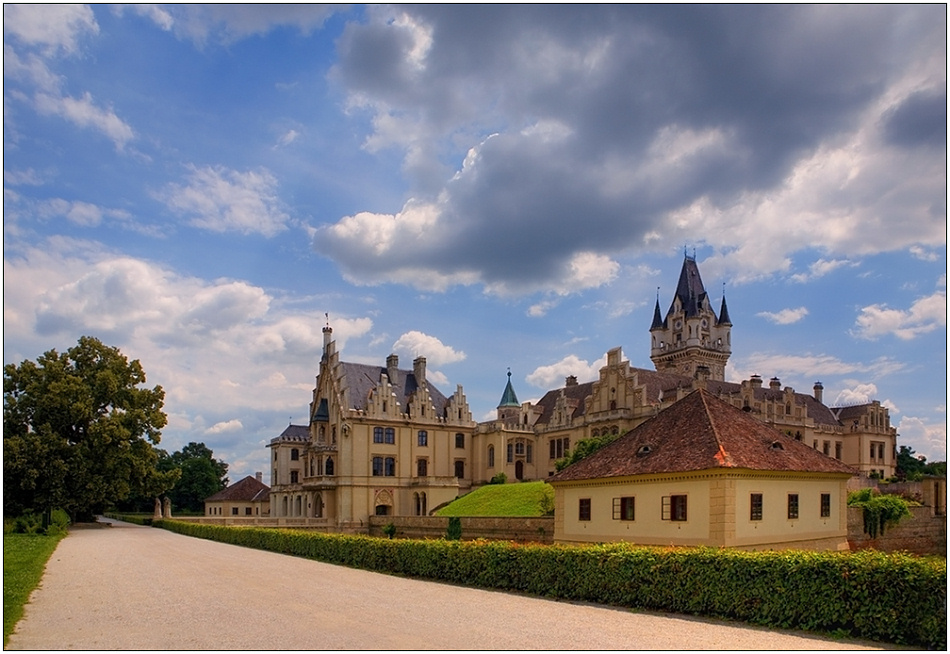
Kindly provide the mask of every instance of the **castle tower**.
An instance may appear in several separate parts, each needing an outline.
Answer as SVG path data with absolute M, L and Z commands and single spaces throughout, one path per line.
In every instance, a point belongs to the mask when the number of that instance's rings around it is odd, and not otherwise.
M 516 395 L 511 382 L 511 373 L 509 369 L 508 374 L 508 380 L 501 399 L 497 409 L 497 419 L 506 424 L 511 423 L 518 424 L 521 412 L 521 406 Z
M 724 296 L 718 317 L 710 305 L 709 297 L 703 285 L 695 258 L 685 255 L 675 295 L 665 318 L 661 317 L 658 295 L 651 327 L 651 358 L 658 372 L 669 372 L 693 377 L 701 372 L 711 380 L 724 381 L 725 368 L 731 353 L 731 324 Z

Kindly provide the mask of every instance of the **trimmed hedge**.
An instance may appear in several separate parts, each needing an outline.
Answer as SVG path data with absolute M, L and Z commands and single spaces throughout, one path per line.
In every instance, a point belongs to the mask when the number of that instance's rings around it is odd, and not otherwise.
M 945 558 L 882 553 L 872 550 L 849 553 L 795 551 L 757 552 L 708 548 L 652 548 L 620 543 L 584 546 L 522 545 L 505 541 L 398 540 L 280 529 L 208 525 L 162 520 L 153 525 L 187 535 L 375 571 L 570 600 L 732 619 L 770 627 L 846 634 L 852 637 L 945 650 L 947 641 L 947 575 Z

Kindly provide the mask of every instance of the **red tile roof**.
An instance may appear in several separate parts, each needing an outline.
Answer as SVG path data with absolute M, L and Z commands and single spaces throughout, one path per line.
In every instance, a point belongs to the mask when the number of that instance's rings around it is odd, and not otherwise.
M 604 448 L 547 479 L 551 482 L 571 481 L 623 476 L 697 471 L 721 468 L 734 468 L 769 471 L 821 472 L 854 475 L 857 471 L 838 460 L 825 455 L 765 424 L 761 421 L 704 390 L 697 390 Z
M 243 502 L 264 501 L 268 500 L 270 488 L 252 476 L 248 476 L 206 499 L 205 502 L 220 501 L 234 501 Z

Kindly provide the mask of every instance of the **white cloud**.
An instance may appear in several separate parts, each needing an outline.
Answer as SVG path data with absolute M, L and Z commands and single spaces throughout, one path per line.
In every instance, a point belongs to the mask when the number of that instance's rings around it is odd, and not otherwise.
M 871 383 L 858 384 L 851 388 L 842 389 L 836 396 L 833 406 L 847 406 L 865 404 L 877 399 L 878 389 L 876 385 Z
M 947 427 L 946 422 L 940 423 L 928 423 L 920 418 L 903 415 L 897 427 L 899 433 L 898 446 L 907 445 L 913 448 L 916 454 L 925 456 L 929 462 L 947 461 Z
M 600 359 L 590 363 L 572 354 L 553 364 L 536 368 L 533 372 L 526 376 L 526 381 L 531 385 L 545 389 L 556 388 L 564 385 L 566 377 L 572 375 L 577 377 L 579 383 L 584 383 L 597 378 L 600 370 L 606 363 L 606 355 Z
M 237 419 L 233 419 L 225 422 L 218 422 L 211 427 L 205 430 L 205 434 L 213 435 L 214 434 L 230 433 L 234 432 L 241 431 L 244 427 L 241 421 Z
M 98 34 L 99 28 L 91 8 L 84 5 L 46 4 L 4 4 L 4 35 L 16 37 L 22 44 L 41 48 L 48 57 L 58 53 L 73 54 L 78 51 L 80 38 L 85 34 Z
M 789 308 L 783 309 L 777 312 L 760 312 L 755 315 L 762 317 L 776 324 L 783 325 L 793 324 L 800 321 L 809 314 L 807 308 L 803 307 L 799 307 L 794 309 Z
M 286 132 L 280 136 L 276 145 L 275 148 L 280 147 L 284 147 L 294 142 L 301 135 L 295 130 L 291 129 Z
M 277 194 L 277 179 L 266 169 L 244 172 L 228 169 L 222 166 L 200 168 L 189 164 L 189 179 L 186 185 L 169 184 L 159 196 L 175 212 L 191 217 L 191 225 L 216 232 L 236 231 L 246 234 L 258 233 L 270 237 L 284 230 L 289 219 Z
M 801 273 L 793 275 L 789 278 L 793 281 L 802 283 L 814 280 L 824 276 L 837 269 L 844 266 L 854 266 L 858 265 L 847 260 L 833 260 L 829 261 L 821 259 L 812 264 L 809 268 L 808 273 Z
M 436 337 L 414 330 L 401 335 L 393 345 L 393 353 L 407 353 L 413 358 L 421 356 L 426 357 L 427 365 L 439 366 L 465 360 L 466 354 L 444 344 Z
M 940 327 L 945 327 L 947 315 L 946 292 L 937 292 L 929 296 L 916 300 L 908 310 L 892 309 L 882 303 L 863 307 L 856 321 L 855 327 L 851 332 L 855 337 L 873 340 L 885 335 L 893 335 L 902 340 L 911 340 L 923 334 L 931 332 Z

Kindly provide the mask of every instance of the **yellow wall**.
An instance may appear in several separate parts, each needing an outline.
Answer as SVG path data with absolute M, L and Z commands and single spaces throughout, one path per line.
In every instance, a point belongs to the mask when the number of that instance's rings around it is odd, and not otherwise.
M 847 545 L 846 477 L 805 473 L 786 475 L 748 471 L 706 471 L 663 476 L 653 475 L 584 482 L 555 482 L 555 541 L 568 543 L 626 541 L 644 545 L 723 546 L 750 549 L 779 549 L 793 547 L 812 549 L 844 549 Z M 684 494 L 687 498 L 687 520 L 679 521 L 663 520 L 663 497 Z M 614 519 L 614 499 L 622 497 L 635 497 L 635 519 L 631 521 Z M 751 493 L 761 493 L 763 497 L 762 521 L 751 521 Z M 799 493 L 799 518 L 788 520 L 788 493 Z M 583 497 L 591 499 L 591 520 L 579 520 L 579 502 Z M 820 493 L 831 495 L 831 516 L 820 518 Z

